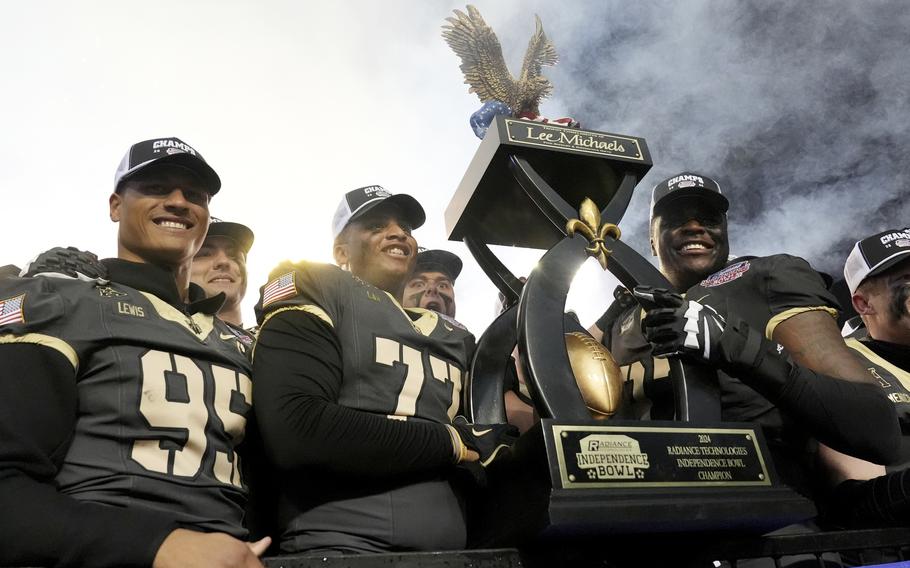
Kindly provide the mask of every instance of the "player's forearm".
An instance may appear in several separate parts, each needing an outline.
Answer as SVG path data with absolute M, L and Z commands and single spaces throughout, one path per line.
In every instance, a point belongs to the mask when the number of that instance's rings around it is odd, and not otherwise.
M 859 381 L 848 381 L 821 374 L 792 363 L 778 353 L 775 345 L 744 325 L 738 321 L 731 321 L 721 340 L 726 361 L 721 365 L 724 370 L 740 379 L 801 423 L 819 440 L 837 450 L 870 461 L 887 464 L 899 459 L 900 431 L 894 406 L 876 386 Z
M 265 449 L 271 461 L 282 470 L 294 470 L 303 467 L 315 467 L 334 472 L 379 476 L 433 469 L 452 463 L 454 451 L 449 431 L 441 424 L 395 420 L 337 404 L 343 378 L 340 348 L 331 330 L 316 318 L 302 313 L 282 313 L 274 317 L 261 329 L 254 359 L 254 406 Z
M 774 330 L 773 339 L 784 347 L 795 362 L 801 366 L 831 377 L 852 381 L 871 383 L 875 382 L 866 370 L 860 359 L 846 344 L 840 334 L 835 321 L 827 311 L 813 310 L 796 315 L 779 324 Z
M 453 462 L 453 450 L 451 436 L 442 424 L 398 421 L 341 406 L 311 397 L 276 404 L 283 409 L 279 413 L 266 399 L 258 398 L 256 402 L 257 417 L 260 421 L 265 449 L 270 460 L 280 469 L 290 471 L 304 467 L 315 467 L 331 472 L 378 477 L 433 470 L 449 465 Z
M 78 565 L 90 568 L 123 567 L 151 567 L 157 549 L 169 533 L 178 526 L 164 514 L 134 509 L 118 508 L 78 501 L 66 495 L 59 494 L 53 485 L 39 482 L 25 475 L 8 469 L 0 470 L 0 543 L 0 566 L 61 566 Z

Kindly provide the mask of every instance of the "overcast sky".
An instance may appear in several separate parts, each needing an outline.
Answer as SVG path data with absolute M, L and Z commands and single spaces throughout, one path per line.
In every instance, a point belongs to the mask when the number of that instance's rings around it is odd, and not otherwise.
M 250 225 L 257 237 L 248 262 L 252 287 L 244 310 L 250 324 L 256 291 L 271 267 L 286 258 L 331 261 L 330 219 L 343 192 L 370 183 L 415 196 L 424 204 L 429 222 L 415 234 L 421 246 L 448 248 L 464 256 L 466 268 L 458 283 L 458 318 L 479 334 L 493 316 L 496 292 L 460 243 L 448 243 L 442 215 L 479 143 L 467 124 L 480 102 L 466 91 L 456 57 L 440 37 L 440 27 L 460 2 L 163 1 L 148 3 L 112 1 L 6 3 L 0 25 L 0 67 L 5 83 L 0 95 L 0 187 L 3 191 L 5 247 L 0 262 L 21 264 L 48 246 L 73 245 L 107 256 L 115 255 L 116 226 L 108 220 L 107 203 L 115 167 L 131 142 L 175 135 L 197 148 L 221 175 L 224 187 L 212 202 L 212 215 Z M 662 178 L 688 168 L 716 176 L 731 198 L 731 240 L 735 254 L 788 252 L 805 256 L 822 269 L 837 273 L 852 241 L 882 228 L 907 224 L 910 120 L 910 9 L 905 2 L 802 1 L 798 3 L 699 2 L 537 1 L 480 0 L 474 3 L 498 35 L 515 74 L 539 13 L 560 56 L 561 64 L 545 71 L 555 85 L 554 97 L 541 107 L 546 116 L 574 116 L 588 128 L 645 137 L 656 165 L 640 186 L 623 224 L 623 238 L 647 256 L 646 222 L 649 187 Z M 589 262 L 569 300 L 588 325 L 607 305 L 614 281 Z M 504 259 L 516 273 L 528 273 L 540 251 L 504 251 Z

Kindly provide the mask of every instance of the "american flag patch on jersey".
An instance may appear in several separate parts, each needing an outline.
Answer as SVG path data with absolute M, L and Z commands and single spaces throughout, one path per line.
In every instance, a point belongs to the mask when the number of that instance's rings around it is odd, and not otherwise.
M 265 307 L 280 300 L 295 296 L 297 292 L 295 284 L 295 272 L 290 272 L 273 280 L 266 285 L 263 291 L 262 307 Z
M 0 301 L 0 325 L 16 323 L 22 323 L 25 321 L 23 315 L 23 306 L 25 294 L 5 299 Z

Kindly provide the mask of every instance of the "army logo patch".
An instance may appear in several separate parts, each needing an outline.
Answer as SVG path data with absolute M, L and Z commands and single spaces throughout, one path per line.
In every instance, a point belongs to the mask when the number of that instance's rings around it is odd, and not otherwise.
M 100 296 L 105 297 L 120 297 L 127 296 L 127 294 L 123 292 L 118 291 L 110 286 L 102 286 L 97 288 Z
M 454 331 L 446 323 L 450 324 L 458 328 L 464 330 L 468 330 L 465 326 L 453 318 L 445 314 L 436 311 L 438 317 L 443 320 L 444 326 L 449 331 Z
M 747 260 L 736 263 L 721 270 L 713 274 L 699 284 L 704 287 L 714 287 L 726 284 L 741 277 L 744 273 L 748 271 L 751 263 Z
M 0 300 L 0 325 L 5 325 L 25 322 L 23 310 L 25 294 L 21 294 L 4 300 Z
M 220 333 L 220 338 L 224 340 L 236 340 L 246 346 L 251 346 L 253 342 L 253 337 L 245 333 L 241 332 L 230 326 L 227 326 L 231 334 Z
M 273 280 L 266 285 L 263 290 L 262 303 L 263 308 L 278 301 L 292 297 L 297 295 L 294 272 L 289 272 Z

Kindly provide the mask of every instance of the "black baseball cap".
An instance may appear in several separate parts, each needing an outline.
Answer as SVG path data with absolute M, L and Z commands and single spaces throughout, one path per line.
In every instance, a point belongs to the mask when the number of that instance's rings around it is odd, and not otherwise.
M 852 296 L 863 281 L 869 277 L 880 273 L 905 260 L 910 259 L 910 227 L 904 228 L 890 229 L 865 238 L 855 243 L 845 262 L 844 275 L 849 290 Z
M 126 181 L 137 173 L 150 166 L 165 163 L 177 164 L 193 172 L 202 180 L 209 195 L 215 195 L 221 187 L 221 180 L 214 170 L 195 149 L 178 138 L 174 137 L 167 137 L 142 141 L 132 145 L 120 163 L 115 174 L 115 192 L 119 191 L 122 182 Z
M 347 225 L 381 204 L 394 204 L 400 208 L 405 219 L 415 230 L 425 223 L 425 213 L 422 207 L 416 199 L 406 194 L 393 194 L 378 185 L 369 185 L 347 192 L 339 204 L 333 219 L 332 227 L 333 231 L 333 238 L 337 238 Z
M 213 217 L 207 231 L 206 238 L 213 236 L 225 237 L 233 240 L 243 251 L 247 255 L 254 242 L 254 234 L 250 228 L 242 224 L 233 222 L 227 222 Z
M 664 180 L 655 185 L 652 191 L 651 210 L 650 216 L 653 220 L 656 211 L 681 198 L 692 198 L 701 200 L 709 203 L 716 207 L 721 213 L 726 213 L 729 207 L 729 201 L 722 193 L 719 184 L 711 178 L 701 174 L 690 172 L 683 172 Z
M 440 272 L 448 276 L 453 283 L 459 275 L 463 267 L 463 261 L 456 255 L 448 251 L 440 249 L 419 249 L 416 259 L 416 263 L 414 271 L 415 274 L 425 272 Z

